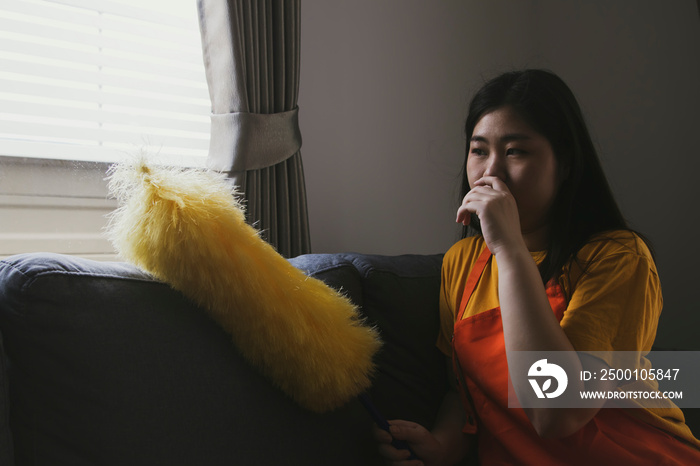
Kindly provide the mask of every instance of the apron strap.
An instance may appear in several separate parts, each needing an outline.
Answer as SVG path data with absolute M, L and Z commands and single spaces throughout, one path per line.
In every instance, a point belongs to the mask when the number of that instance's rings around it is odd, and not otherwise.
M 467 422 L 463 428 L 463 432 L 469 434 L 475 434 L 477 430 L 477 423 L 474 414 L 474 403 L 469 391 L 459 359 L 455 348 L 454 333 L 453 335 L 452 345 L 453 349 L 452 361 L 453 363 L 453 371 L 456 376 L 458 388 L 466 414 Z M 492 254 L 486 245 L 480 254 L 470 272 L 466 281 L 462 297 L 456 322 L 460 321 L 466 308 L 466 306 Z
M 466 308 L 468 302 L 484 270 L 486 265 L 491 258 L 491 252 L 485 244 L 483 251 L 480 254 L 471 271 L 465 284 L 457 318 L 456 321 L 460 321 Z

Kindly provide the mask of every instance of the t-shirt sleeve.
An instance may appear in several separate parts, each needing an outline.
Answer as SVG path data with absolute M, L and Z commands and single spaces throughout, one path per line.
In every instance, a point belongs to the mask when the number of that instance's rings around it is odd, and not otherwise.
M 452 357 L 452 338 L 454 329 L 455 315 L 452 293 L 452 273 L 454 265 L 454 255 L 452 251 L 448 251 L 443 260 L 441 275 L 441 281 L 439 301 L 440 324 L 440 328 L 436 345 L 438 349 L 448 356 Z
M 649 351 L 656 335 L 658 321 L 662 307 L 662 297 L 659 279 L 654 263 L 647 249 L 618 248 L 612 252 L 602 251 L 590 258 L 584 272 L 577 281 L 567 309 L 560 324 L 576 351 Z M 613 360 L 607 360 L 608 365 L 614 366 Z

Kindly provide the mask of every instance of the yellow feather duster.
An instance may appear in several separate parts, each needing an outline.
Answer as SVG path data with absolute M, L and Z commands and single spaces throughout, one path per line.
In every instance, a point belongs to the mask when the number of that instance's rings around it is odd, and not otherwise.
M 230 334 L 243 356 L 300 405 L 316 412 L 328 411 L 342 405 L 368 388 L 373 368 L 372 357 L 381 345 L 376 331 L 363 325 L 356 308 L 348 299 L 318 280 L 308 277 L 290 264 L 259 236 L 259 232 L 245 223 L 244 213 L 222 175 L 207 171 L 149 166 L 143 161 L 115 165 L 110 172 L 110 189 L 121 205 L 113 214 L 108 229 L 110 238 L 122 257 L 178 290 L 202 307 Z

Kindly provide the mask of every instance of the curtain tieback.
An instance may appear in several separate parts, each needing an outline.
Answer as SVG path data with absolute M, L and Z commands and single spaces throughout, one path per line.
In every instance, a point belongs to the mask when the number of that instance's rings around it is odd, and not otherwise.
M 222 172 L 241 172 L 265 168 L 281 162 L 298 152 L 301 146 L 301 135 L 298 122 L 298 106 L 289 111 L 271 114 L 260 114 L 239 112 L 211 115 L 211 136 L 208 163 L 209 168 Z

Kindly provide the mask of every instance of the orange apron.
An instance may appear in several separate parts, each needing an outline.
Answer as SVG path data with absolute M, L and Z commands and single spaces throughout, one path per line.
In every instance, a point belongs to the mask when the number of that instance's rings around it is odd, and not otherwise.
M 543 439 L 537 434 L 522 408 L 508 408 L 508 370 L 500 311 L 498 307 L 461 320 L 467 304 L 486 266 L 492 256 L 486 247 L 477 260 L 467 280 L 454 329 L 453 344 L 453 359 L 462 397 L 467 413 L 467 423 L 464 428 L 465 433 L 477 433 L 479 462 L 485 465 L 521 465 L 525 464 L 542 465 L 700 465 L 700 451 L 663 431 L 633 418 L 622 409 L 602 408 L 596 416 L 577 432 L 569 437 L 557 439 Z M 552 279 L 545 289 L 554 314 L 560 322 L 568 303 L 558 283 Z

